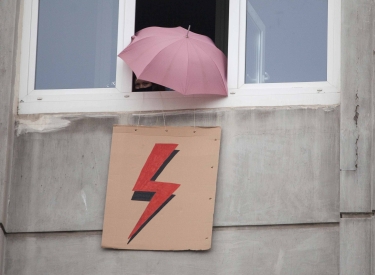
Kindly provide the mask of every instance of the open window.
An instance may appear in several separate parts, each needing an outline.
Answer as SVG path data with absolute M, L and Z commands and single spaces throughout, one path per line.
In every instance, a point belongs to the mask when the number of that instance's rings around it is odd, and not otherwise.
M 221 48 L 222 51 L 226 51 L 227 46 L 223 41 L 223 37 L 227 37 L 228 27 L 227 23 L 229 10 L 229 1 L 207 0 L 203 1 L 199 0 L 181 1 L 159 0 L 136 0 L 135 25 L 135 33 L 145 28 L 153 26 L 172 28 L 180 26 L 187 29 L 191 26 L 190 30 L 196 33 L 208 36 L 212 41 L 217 42 L 217 47 Z M 133 75 L 133 91 L 168 91 L 171 89 L 147 81 L 137 80 Z
M 338 104 L 340 99 L 340 26 L 341 0 L 307 0 L 301 1 L 279 0 L 210 0 L 204 1 L 134 0 L 22 0 L 21 5 L 20 28 L 21 34 L 19 70 L 19 114 L 37 113 L 100 112 L 210 108 L 245 106 L 264 106 Z M 185 96 L 173 91 L 154 93 L 141 92 L 137 93 L 132 92 L 132 70 L 116 55 L 129 44 L 135 31 L 151 25 L 192 27 L 192 31 L 208 35 L 228 57 L 228 97 Z

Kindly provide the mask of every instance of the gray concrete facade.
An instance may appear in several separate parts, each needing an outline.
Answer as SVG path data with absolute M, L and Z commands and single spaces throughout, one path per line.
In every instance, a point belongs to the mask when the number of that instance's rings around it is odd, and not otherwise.
M 367 218 L 363 217 L 361 218 L 343 218 L 340 223 L 340 265 L 341 275 L 358 274 L 371 274 L 372 254 L 372 245 L 370 240 L 372 239 L 372 229 L 371 222 L 372 218 Z
M 14 115 L 13 101 L 16 79 L 16 54 L 19 1 L 3 0 L 0 5 L 0 223 L 4 226 L 6 234 L 0 228 L 0 274 L 12 275 L 33 274 L 262 274 L 319 274 L 366 275 L 375 274 L 375 263 L 372 259 L 375 252 L 375 231 L 373 214 L 375 194 L 373 183 L 374 161 L 373 146 L 374 132 L 374 97 L 375 2 L 371 0 L 342 0 L 341 106 L 322 106 L 210 109 L 196 111 L 195 119 L 196 126 L 222 126 L 222 138 L 214 220 L 212 250 L 205 252 L 157 252 L 104 250 L 100 245 L 112 128 L 114 124 L 137 124 L 138 114 L 126 113 L 100 114 Z M 191 126 L 195 121 L 192 111 L 166 112 L 166 126 Z M 141 125 L 163 125 L 162 114 L 143 113 L 140 118 Z
M 227 226 L 273 224 L 320 223 L 339 221 L 339 139 L 339 106 L 318 108 L 285 108 L 196 111 L 196 125 L 205 126 L 222 126 L 222 134 L 216 205 L 214 220 L 214 226 Z M 139 116 L 123 115 L 121 116 L 59 118 L 66 121 L 66 127 L 49 133 L 35 133 L 27 123 L 33 123 L 25 120 L 17 126 L 19 134 L 15 137 L 14 154 L 14 165 L 9 203 L 7 232 L 32 232 L 88 230 L 101 230 L 102 226 L 112 127 L 112 124 L 137 122 Z M 193 116 L 190 112 L 186 114 L 166 114 L 166 126 L 193 125 Z M 144 125 L 155 125 L 156 121 L 163 122 L 162 114 L 158 116 L 142 117 L 140 123 Z M 39 117 L 37 121 L 42 121 L 44 117 Z
M 371 163 L 372 152 L 371 148 L 372 142 L 372 128 L 373 118 L 372 107 L 373 57 L 373 39 L 374 3 L 370 0 L 362 0 L 356 1 L 346 0 L 341 2 L 343 6 L 342 13 L 342 76 L 341 99 L 341 147 L 340 161 L 341 181 L 340 192 L 341 196 L 340 203 L 340 208 L 341 212 L 371 212 L 371 189 L 372 161 Z
M 0 2 L 0 61 L 0 148 L 0 274 L 3 274 L 4 266 L 5 238 L 3 227 L 5 224 L 7 212 L 8 190 L 10 183 L 10 175 L 12 159 L 14 124 L 15 117 L 13 114 L 13 99 L 15 63 L 17 34 L 18 6 L 18 1 L 6 0 Z
M 9 186 L 9 182 L 11 166 L 11 156 L 13 140 L 14 127 L 13 127 L 15 118 L 13 114 L 13 97 L 14 77 L 15 65 L 16 45 L 18 10 L 17 1 L 6 0 L 0 2 L 0 16 L 1 20 L 0 29 L 0 110 L 0 223 L 4 224 L 5 221 L 7 196 L 7 187 Z
M 210 274 L 214 275 L 241 274 L 282 274 L 289 275 L 310 274 L 331 275 L 338 274 L 339 267 L 338 254 L 339 240 L 338 225 L 315 226 L 251 227 L 238 230 L 231 228 L 214 230 L 213 235 L 214 247 L 208 252 L 161 252 L 104 250 L 100 248 L 101 233 L 40 234 L 12 235 L 7 238 L 7 244 L 8 248 L 6 254 L 5 274 L 90 274 L 94 275 L 107 274 L 182 274 Z
M 5 237 L 4 233 L 2 229 L 0 229 L 0 272 L 5 272 L 4 271 L 4 267 L 5 268 L 4 264 L 5 250 Z M 3 273 L 0 273 L 1 274 Z

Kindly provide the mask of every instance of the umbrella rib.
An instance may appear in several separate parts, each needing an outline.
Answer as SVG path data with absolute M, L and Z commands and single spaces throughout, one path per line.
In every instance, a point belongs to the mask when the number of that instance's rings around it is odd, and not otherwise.
M 149 37 L 142 38 L 142 40 L 137 41 L 134 43 L 130 43 L 123 51 L 123 52 L 127 52 L 131 51 L 134 47 L 137 47 L 137 43 L 140 43 L 144 41 L 145 40 L 152 39 L 150 38 L 155 38 L 155 36 L 147 36 Z M 172 38 L 169 40 L 173 40 L 172 41 L 176 39 L 177 38 Z M 178 41 L 179 40 L 172 42 L 170 45 Z M 158 53 L 164 49 L 165 48 L 161 49 Z M 169 46 L 168 44 L 167 48 Z
M 208 93 L 227 94 L 226 71 L 225 65 L 226 61 L 223 53 L 217 49 L 211 39 L 202 35 L 191 33 L 188 39 L 181 40 L 179 36 L 172 35 L 162 40 L 162 44 L 156 43 L 152 40 L 158 36 L 151 33 L 156 27 L 145 32 L 146 29 L 139 31 L 135 36 L 140 35 L 138 42 L 134 39 L 129 46 L 118 55 L 124 54 L 121 58 L 126 62 L 127 58 L 137 72 L 139 72 L 138 78 L 150 81 L 164 86 L 165 85 L 178 91 L 185 95 L 189 89 L 193 88 L 192 94 L 197 93 L 202 89 L 202 93 Z M 138 43 L 147 43 L 145 44 L 139 44 L 139 54 L 132 55 L 133 48 L 136 49 Z M 181 48 L 186 50 L 187 58 L 179 55 L 182 54 Z M 180 27 L 172 32 L 180 33 L 182 28 Z M 194 84 L 193 78 L 203 83 L 198 84 Z M 218 91 L 209 92 L 211 88 Z M 161 62 L 161 64 L 155 64 L 156 61 Z M 180 79 L 182 75 L 186 79 Z M 216 79 L 219 75 L 221 80 Z M 157 69 L 161 66 L 163 70 Z M 196 63 L 197 67 L 192 67 Z M 209 82 L 214 80 L 214 84 Z M 176 72 L 173 68 L 177 68 Z M 152 72 L 156 69 L 156 72 Z
M 176 51 L 176 53 L 174 55 L 172 60 L 174 61 L 176 57 L 176 56 L 178 53 L 178 51 Z M 168 67 L 168 70 L 171 68 L 172 62 L 171 62 Z M 184 43 L 181 41 L 181 44 L 179 48 L 180 49 Z M 173 43 L 167 47 L 162 50 L 164 50 L 172 45 Z M 165 75 L 164 74 L 163 80 L 165 79 Z M 171 88 L 173 87 L 169 87 L 167 88 Z M 189 62 L 189 59 L 188 60 Z
M 197 46 L 205 55 L 209 57 L 209 58 L 215 65 L 215 66 L 219 72 L 220 76 L 221 74 L 221 73 L 218 66 L 213 58 L 205 52 L 206 51 L 201 48 L 201 46 L 200 48 L 198 44 L 193 44 L 192 42 L 193 47 Z M 224 82 L 224 80 L 221 76 L 221 81 L 222 79 L 221 83 L 223 86 L 224 90 L 228 91 L 227 90 L 227 88 Z
M 119 56 L 122 54 L 127 54 L 131 53 L 134 49 L 135 48 L 137 48 L 139 44 L 137 43 L 144 43 L 145 39 L 147 42 L 147 40 L 155 38 L 155 36 L 150 36 L 146 37 L 141 39 L 143 40 L 139 40 L 134 43 L 132 41 L 119 55 Z M 142 55 L 136 56 L 133 60 L 132 62 L 139 62 L 136 60 L 139 60 L 145 53 L 140 54 Z M 167 39 L 167 43 L 168 41 L 172 41 L 171 44 L 175 43 L 176 42 L 176 38 L 173 39 Z M 132 69 L 133 71 L 137 77 L 138 79 L 141 74 L 140 72 L 139 76 L 132 67 Z M 119 58 L 121 58 L 131 67 L 127 61 L 121 57 Z M 159 54 L 163 49 L 163 48 L 156 53 Z M 152 45 L 155 46 L 155 44 Z M 167 48 L 169 46 L 168 44 Z M 158 44 L 157 42 L 156 44 Z M 146 80 L 145 78 L 144 80 Z
M 176 41 L 171 43 L 167 46 L 163 48 L 155 54 L 153 58 L 148 62 L 147 66 L 145 66 L 140 75 L 142 75 L 143 72 L 147 70 L 147 69 L 155 58 L 163 51 L 165 50 L 176 43 L 181 42 L 180 38 L 179 40 Z M 153 81 L 153 82 L 158 84 L 163 85 L 163 84 Z M 142 80 L 146 80 L 148 79 L 144 79 Z M 170 88 L 169 86 L 168 88 Z
M 185 83 L 184 87 L 185 87 L 184 95 L 186 95 L 186 91 L 188 86 L 187 85 L 188 79 L 188 75 L 190 62 L 190 58 L 188 56 L 187 63 L 187 67 L 186 74 Z M 187 51 L 186 51 L 188 55 L 188 43 L 185 44 L 185 45 L 187 49 Z
M 195 47 L 194 43 L 189 43 L 192 47 L 196 53 L 199 58 L 199 55 L 196 48 Z M 186 81 L 186 86 L 185 86 L 187 90 L 188 85 L 187 87 L 187 83 L 189 79 L 187 76 Z M 202 61 L 200 57 L 199 60 L 200 64 L 202 64 Z M 189 67 L 189 62 L 188 64 Z M 189 61 L 189 59 L 187 60 Z M 204 74 L 204 71 L 203 72 Z

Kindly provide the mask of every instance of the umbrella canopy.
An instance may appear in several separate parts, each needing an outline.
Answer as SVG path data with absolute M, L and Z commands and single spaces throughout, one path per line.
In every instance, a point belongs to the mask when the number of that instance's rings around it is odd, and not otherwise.
M 205 36 L 191 32 L 181 27 L 173 28 L 150 27 L 137 32 L 132 38 L 132 41 L 118 56 L 125 61 L 134 72 L 138 79 L 146 80 L 152 82 L 168 87 L 185 95 L 200 94 L 213 94 L 226 96 L 228 91 L 226 77 L 226 57 L 214 44 L 211 39 Z

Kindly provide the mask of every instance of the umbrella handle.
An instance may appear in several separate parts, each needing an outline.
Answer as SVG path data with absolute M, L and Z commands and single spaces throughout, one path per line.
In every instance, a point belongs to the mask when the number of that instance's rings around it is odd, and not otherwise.
M 191 25 L 189 25 L 188 30 L 186 36 L 186 38 L 189 38 L 188 34 L 189 34 L 190 29 Z

